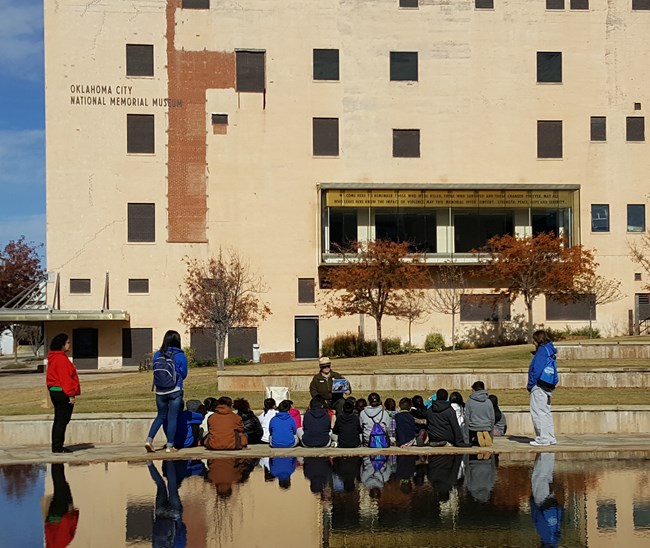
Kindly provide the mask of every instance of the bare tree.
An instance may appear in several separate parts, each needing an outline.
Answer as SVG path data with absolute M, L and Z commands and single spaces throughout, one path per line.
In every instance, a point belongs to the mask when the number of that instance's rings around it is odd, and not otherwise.
M 628 242 L 630 253 L 632 260 L 641 266 L 648 276 L 650 276 L 650 234 L 645 233 L 640 239 L 640 242 L 632 243 Z M 644 286 L 644 289 L 650 290 L 650 283 Z
M 225 253 L 220 249 L 218 255 L 205 261 L 186 258 L 187 272 L 184 280 L 185 291 L 182 287 L 178 302 L 181 308 L 180 320 L 190 327 L 211 329 L 214 333 L 216 342 L 217 368 L 224 371 L 225 342 L 231 328 L 253 326 L 262 321 L 271 313 L 269 306 L 258 297 L 266 290 L 260 276 L 251 272 L 249 265 L 233 249 Z
M 592 324 L 597 305 L 603 305 L 618 301 L 626 296 L 620 291 L 621 281 L 616 279 L 608 279 L 600 275 L 596 275 L 588 281 L 586 285 L 589 297 L 589 319 L 590 339 L 592 336 Z
M 405 319 L 408 323 L 408 334 L 409 352 L 411 351 L 412 345 L 412 325 L 419 322 L 425 317 L 427 310 L 427 298 L 423 289 L 409 289 L 404 290 L 402 307 L 399 313 L 399 319 Z
M 40 326 L 25 324 L 13 324 L 10 328 L 14 341 L 14 360 L 17 364 L 18 358 L 17 353 L 19 344 L 23 342 L 28 344 L 34 356 L 37 357 L 40 349 L 43 344 L 43 333 Z
M 441 266 L 433 280 L 434 289 L 428 300 L 429 305 L 434 311 L 451 316 L 452 324 L 452 351 L 455 351 L 456 341 L 455 319 L 460 310 L 462 296 L 468 292 L 466 281 L 462 269 L 455 265 L 450 264 Z

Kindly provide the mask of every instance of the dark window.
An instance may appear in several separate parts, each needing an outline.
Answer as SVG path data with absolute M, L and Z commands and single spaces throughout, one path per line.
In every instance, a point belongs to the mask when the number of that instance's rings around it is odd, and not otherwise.
M 460 320 L 466 322 L 494 322 L 499 321 L 499 317 L 503 321 L 509 321 L 511 317 L 510 306 L 510 301 L 507 295 L 479 294 L 467 294 L 460 297 Z
M 617 510 L 615 501 L 609 500 L 597 501 L 597 529 L 616 529 L 617 521 Z
M 419 7 L 419 0 L 399 0 L 399 7 L 406 8 L 415 8 Z
M 650 502 L 639 502 L 635 501 L 633 504 L 633 519 L 634 529 L 650 529 Z
M 393 157 L 414 158 L 420 158 L 420 129 L 393 129 Z
M 391 210 L 387 208 L 378 208 L 375 212 L 375 226 L 377 239 L 388 240 L 398 242 L 409 242 L 409 251 L 413 252 L 430 253 L 436 253 L 436 212 L 432 210 L 409 208 Z
M 91 279 L 70 279 L 70 293 L 77 294 L 87 294 L 91 293 Z
M 147 359 L 151 359 L 153 347 L 153 330 L 150 328 L 122 328 L 122 365 L 127 366 L 139 365 Z
M 358 229 L 357 210 L 346 208 L 331 208 L 329 212 L 329 248 L 331 252 L 337 252 L 350 246 L 350 244 L 357 241 L 358 237 L 357 229 Z
M 228 336 L 228 358 L 241 357 L 251 360 L 253 359 L 253 344 L 257 344 L 257 327 L 241 327 L 237 328 L 230 328 Z
M 493 9 L 494 7 L 494 0 L 475 0 L 475 8 L 480 9 Z
M 537 52 L 537 83 L 562 83 L 562 52 Z
M 238 92 L 257 92 L 261 93 L 265 91 L 265 51 L 236 51 L 236 77 L 237 81 L 236 86 Z
M 313 80 L 339 80 L 339 49 L 313 49 Z
M 72 330 L 72 346 L 73 362 L 77 369 L 97 368 L 98 364 L 98 329 L 94 328 L 78 328 Z
M 537 158 L 562 158 L 563 153 L 562 132 L 562 121 L 537 121 Z
M 339 156 L 339 122 L 338 118 L 313 118 L 313 156 Z
M 632 0 L 632 9 L 635 10 L 650 10 L 650 0 Z
M 609 204 L 591 204 L 591 228 L 592 232 L 609 232 L 610 228 Z
M 315 282 L 314 278 L 298 278 L 298 303 L 315 303 Z
M 128 279 L 128 293 L 149 293 L 149 279 Z
M 589 8 L 589 0 L 570 0 L 570 9 L 575 10 L 588 10 Z
M 645 141 L 644 117 L 627 117 L 626 130 L 626 140 L 630 142 L 636 142 Z
M 212 360 L 216 359 L 216 339 L 213 329 L 203 328 L 190 328 L 190 346 L 194 351 L 196 361 L 197 360 Z
M 133 44 L 126 44 L 126 76 L 154 76 L 153 45 Z
M 634 110 L 636 111 L 640 111 L 642 107 L 641 103 L 637 102 L 635 102 L 634 105 Z
M 645 204 L 627 204 L 627 232 L 645 232 Z
M 560 234 L 560 230 L 559 213 L 558 209 L 548 208 L 550 209 L 531 209 L 531 215 L 533 235 L 537 235 L 541 233 L 549 233 L 551 232 L 556 235 Z
M 594 295 L 584 295 L 580 297 L 575 301 L 566 303 L 559 300 L 555 300 L 552 295 L 546 295 L 546 321 L 588 321 L 590 318 L 590 308 L 591 312 L 592 320 L 596 320 L 596 313 L 594 299 Z
M 209 9 L 210 5 L 210 0 L 182 0 L 182 9 Z
M 606 117 L 598 116 L 600 117 L 591 117 L 591 128 L 590 141 L 606 141 Z
M 454 251 L 457 253 L 468 253 L 472 250 L 485 246 L 488 240 L 493 237 L 507 234 L 514 235 L 514 213 L 511 211 L 492 211 L 464 210 L 456 210 L 453 217 L 454 229 Z
M 228 114 L 219 114 L 213 113 L 211 116 L 211 121 L 213 125 L 228 125 Z
M 418 81 L 418 52 L 390 52 L 390 81 Z
M 634 281 L 642 281 L 642 273 L 634 273 Z
M 546 0 L 546 9 L 551 10 L 563 10 L 565 7 L 565 0 Z
M 155 242 L 155 204 L 135 203 L 128 203 L 128 233 L 127 242 Z
M 127 153 L 152 154 L 155 152 L 154 126 L 154 115 L 145 115 L 127 114 Z

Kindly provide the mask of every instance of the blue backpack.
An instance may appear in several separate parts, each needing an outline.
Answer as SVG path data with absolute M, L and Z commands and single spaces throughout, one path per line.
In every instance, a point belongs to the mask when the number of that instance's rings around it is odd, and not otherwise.
M 557 369 L 556 359 L 556 355 L 552 353 L 547 344 L 545 347 L 547 353 L 546 362 L 543 370 L 539 378 L 543 382 L 554 387 L 559 383 L 559 377 Z
M 373 424 L 369 437 L 369 441 L 368 446 L 372 448 L 388 448 L 390 444 L 388 438 L 386 431 L 380 421 L 375 421 L 374 417 L 371 417 Z M 378 415 L 382 415 L 383 412 L 378 414 Z
M 172 390 L 176 387 L 177 375 L 176 367 L 172 352 L 159 352 L 159 353 L 153 364 L 153 385 L 152 390 L 155 389 L 159 391 L 168 391 Z

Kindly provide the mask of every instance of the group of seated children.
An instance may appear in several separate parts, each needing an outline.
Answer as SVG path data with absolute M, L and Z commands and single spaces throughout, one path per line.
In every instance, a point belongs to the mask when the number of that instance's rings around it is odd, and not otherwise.
M 352 448 L 361 446 L 376 447 L 423 445 L 440 447 L 450 444 L 458 447 L 481 446 L 492 446 L 493 437 L 506 435 L 506 417 L 499 408 L 497 396 L 488 394 L 482 381 L 472 384 L 472 392 L 466 404 L 458 391 L 450 394 L 442 387 L 425 402 L 421 396 L 400 398 L 399 405 L 390 397 L 383 404 L 380 395 L 374 392 L 369 394 L 367 399 L 346 398 L 336 415 L 322 396 L 313 397 L 303 417 L 290 400 L 284 400 L 277 405 L 273 397 L 264 400 L 262 413 L 256 416 L 251 409 L 248 401 L 241 398 L 234 401 L 229 397 L 208 398 L 196 409 L 185 411 L 185 421 L 189 426 L 179 427 L 184 447 L 203 443 L 208 450 L 230 450 L 246 448 L 250 444 L 268 444 L 274 448 L 291 448 L 300 444 L 305 447 L 331 447 Z

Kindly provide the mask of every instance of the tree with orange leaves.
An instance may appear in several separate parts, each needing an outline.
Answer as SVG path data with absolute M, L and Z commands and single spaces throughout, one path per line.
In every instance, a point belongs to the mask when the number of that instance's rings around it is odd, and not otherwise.
M 406 317 L 409 305 L 408 298 L 408 290 L 423 288 L 428 286 L 428 275 L 417 255 L 410 254 L 408 242 L 396 242 L 384 240 L 375 240 L 364 243 L 353 243 L 348 250 L 337 254 L 340 266 L 332 267 L 325 277 L 327 283 L 330 287 L 326 295 L 325 311 L 328 315 L 338 317 L 357 314 L 365 314 L 375 319 L 377 332 L 377 355 L 383 355 L 381 322 L 384 316 Z
M 231 327 L 247 327 L 255 325 L 271 313 L 269 306 L 259 298 L 259 294 L 265 291 L 265 287 L 260 277 L 252 272 L 247 262 L 234 250 L 224 254 L 220 248 L 218 255 L 205 261 L 194 259 L 186 259 L 187 271 L 184 281 L 186 286 L 181 291 L 178 301 L 181 308 L 180 321 L 191 327 L 211 329 L 214 333 L 216 341 L 217 368 L 220 372 L 224 369 L 225 342 Z
M 597 264 L 594 259 L 593 252 L 585 249 L 581 245 L 568 246 L 566 240 L 551 233 L 541 233 L 531 237 L 520 238 L 510 235 L 496 236 L 490 239 L 485 247 L 473 252 L 481 260 L 487 260 L 479 275 L 486 276 L 491 283 L 500 288 L 506 287 L 506 291 L 512 300 L 521 294 L 528 312 L 528 341 L 532 340 L 533 326 L 533 303 L 538 296 L 544 294 L 553 295 L 554 299 L 570 303 L 579 295 L 589 293 L 588 281 L 594 277 Z M 494 291 L 501 292 L 501 288 Z

